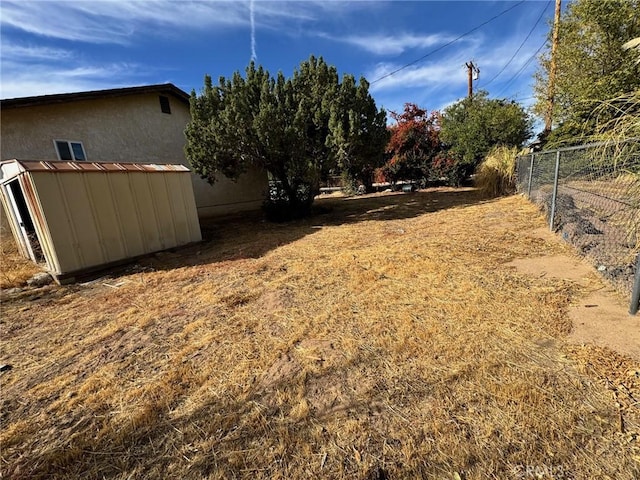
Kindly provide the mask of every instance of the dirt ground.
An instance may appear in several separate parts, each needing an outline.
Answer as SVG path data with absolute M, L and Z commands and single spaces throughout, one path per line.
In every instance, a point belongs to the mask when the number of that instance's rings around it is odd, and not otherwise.
M 571 280 L 584 287 L 585 293 L 576 299 L 568 309 L 568 315 L 572 322 L 572 329 L 567 338 L 571 343 L 596 345 L 607 347 L 640 361 L 640 315 L 630 316 L 628 300 L 623 298 L 611 285 L 594 276 L 594 267 L 583 259 L 564 254 L 530 258 L 517 259 L 509 263 L 522 273 L 535 276 Z M 553 234 L 545 227 L 531 233 L 543 239 L 557 240 L 557 236 Z
M 203 243 L 152 256 L 85 284 L 27 289 L 3 296 L 0 355 L 2 392 L 0 416 L 0 470 L 4 479 L 70 478 L 221 478 L 492 479 L 551 478 L 562 479 L 640 479 L 640 366 L 637 318 L 627 315 L 628 305 L 560 239 L 546 231 L 538 209 L 521 197 L 483 200 L 472 189 L 439 189 L 415 192 L 317 200 L 317 215 L 298 222 L 271 224 L 252 214 L 203 223 Z

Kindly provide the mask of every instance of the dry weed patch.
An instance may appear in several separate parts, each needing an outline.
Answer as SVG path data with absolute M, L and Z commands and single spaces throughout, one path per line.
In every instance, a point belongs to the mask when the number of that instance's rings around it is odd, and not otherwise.
M 203 244 L 147 259 L 134 270 L 117 277 L 118 289 L 98 283 L 65 288 L 33 300 L 17 299 L 3 303 L 1 361 L 14 366 L 2 375 L 2 473 L 8 478 L 363 478 L 521 478 L 528 471 L 543 472 L 542 478 L 639 478 L 640 465 L 638 361 L 598 349 L 566 345 L 564 337 L 571 327 L 565 312 L 584 287 L 576 281 L 522 275 L 506 264 L 518 257 L 571 253 L 569 246 L 531 234 L 545 224 L 534 207 L 518 196 L 482 202 L 473 191 L 441 189 L 408 194 L 320 200 L 320 204 L 331 212 L 298 222 L 276 226 L 253 219 L 232 219 L 206 225 Z
M 10 232 L 2 231 L 0 235 L 0 289 L 5 289 L 23 286 L 33 275 L 41 271 L 33 262 L 24 258 L 19 254 L 17 246 Z

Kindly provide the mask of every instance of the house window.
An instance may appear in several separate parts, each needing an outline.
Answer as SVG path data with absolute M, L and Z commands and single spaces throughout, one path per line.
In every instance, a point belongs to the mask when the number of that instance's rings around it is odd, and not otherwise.
M 67 160 L 84 161 L 87 159 L 82 142 L 59 140 L 54 140 L 56 150 L 59 160 Z
M 171 114 L 170 104 L 169 102 L 169 98 L 165 96 L 159 96 L 160 104 L 162 113 Z

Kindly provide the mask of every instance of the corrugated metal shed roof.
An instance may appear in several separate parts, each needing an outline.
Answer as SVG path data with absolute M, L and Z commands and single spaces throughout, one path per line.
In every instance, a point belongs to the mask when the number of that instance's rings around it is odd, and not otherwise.
M 76 161 L 67 161 L 53 160 L 49 161 L 23 160 L 12 159 L 0 162 L 0 165 L 11 163 L 17 164 L 21 167 L 21 171 L 52 171 L 61 173 L 66 172 L 103 172 L 107 171 L 116 172 L 138 171 L 149 172 L 184 172 L 190 170 L 186 166 L 179 164 L 150 164 L 130 162 L 98 162 Z

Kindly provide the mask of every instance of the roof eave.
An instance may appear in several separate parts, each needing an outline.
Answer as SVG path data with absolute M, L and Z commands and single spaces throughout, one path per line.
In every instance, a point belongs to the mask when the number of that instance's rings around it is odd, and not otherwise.
M 47 95 L 15 98 L 0 100 L 0 108 L 4 109 L 19 108 L 44 105 L 51 105 L 67 103 L 77 101 L 109 98 L 151 93 L 160 93 L 171 94 L 179 100 L 188 105 L 190 96 L 185 92 L 174 85 L 170 83 L 162 84 L 101 90 Z

